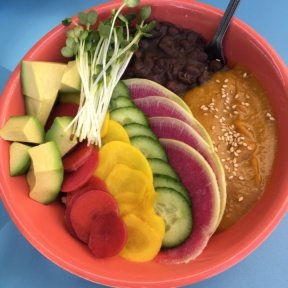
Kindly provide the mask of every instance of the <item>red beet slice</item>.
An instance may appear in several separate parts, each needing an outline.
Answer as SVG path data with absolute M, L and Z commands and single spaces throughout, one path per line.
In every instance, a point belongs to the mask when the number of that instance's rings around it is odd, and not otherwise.
M 104 214 L 111 213 L 119 214 L 119 212 L 116 200 L 114 199 L 112 195 L 106 192 L 98 190 L 91 190 L 84 193 L 73 201 L 73 205 L 71 205 L 70 218 L 71 223 L 72 227 L 79 239 L 86 243 L 88 243 L 91 225 L 94 215 Z
M 90 156 L 84 164 L 77 170 L 73 172 L 68 172 L 64 174 L 64 179 L 62 185 L 61 191 L 64 192 L 71 192 L 81 187 L 90 179 L 94 172 L 98 164 L 99 157 L 98 156 L 98 151 L 94 148 Z
M 81 195 L 87 191 L 92 190 L 99 190 L 103 191 L 108 192 L 105 182 L 101 179 L 93 175 L 85 184 L 85 185 L 76 190 L 66 194 L 66 206 L 70 205 L 71 201 L 73 201 L 75 197 L 77 197 Z
M 75 171 L 81 167 L 87 160 L 90 156 L 95 148 L 91 145 L 88 146 L 86 140 L 85 142 L 79 143 L 73 150 L 68 152 L 62 159 L 65 173 L 66 172 L 70 172 Z
M 91 225 L 89 238 L 88 245 L 93 254 L 98 258 L 105 258 L 115 256 L 120 252 L 126 243 L 127 239 L 127 230 L 126 226 L 124 222 L 117 214 L 113 213 L 107 214 L 98 214 L 94 215 Z
M 45 125 L 45 130 L 51 129 L 50 128 L 53 123 L 54 119 L 57 117 L 68 116 L 75 117 L 78 111 L 79 106 L 75 103 L 60 103 L 55 106 L 50 114 L 48 119 Z

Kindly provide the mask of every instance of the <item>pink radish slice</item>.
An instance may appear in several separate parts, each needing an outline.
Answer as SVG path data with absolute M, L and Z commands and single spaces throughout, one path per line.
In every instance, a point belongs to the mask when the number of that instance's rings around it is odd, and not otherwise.
M 192 115 L 187 112 L 180 106 L 176 103 L 167 98 L 156 96 L 149 96 L 147 97 L 133 100 L 138 108 L 142 110 L 148 118 L 161 116 L 166 117 L 177 118 L 175 119 L 181 120 L 189 125 L 195 129 L 203 138 L 207 143 L 212 146 L 212 141 L 206 130 L 204 128 Z
M 181 181 L 188 191 L 191 199 L 193 219 L 193 229 L 188 239 L 181 245 L 177 247 L 169 249 L 161 250 L 156 258 L 157 262 L 174 264 L 181 263 L 186 263 L 196 258 L 203 250 L 206 246 L 211 236 L 214 232 L 218 219 L 220 208 L 220 201 L 218 188 L 215 175 L 207 162 L 197 151 L 186 144 L 176 140 L 166 139 L 159 139 L 164 148 L 168 156 L 169 161 L 171 165 L 175 170 L 179 176 Z
M 153 131 L 158 138 L 164 138 L 177 140 L 185 143 L 191 147 L 197 150 L 205 159 L 209 164 L 215 174 L 219 188 L 220 198 L 221 199 L 220 206 L 219 224 L 223 216 L 226 204 L 226 188 L 225 173 L 221 162 L 219 158 L 215 152 L 207 144 L 192 127 L 180 120 L 168 117 L 150 117 L 149 120 L 150 126 Z

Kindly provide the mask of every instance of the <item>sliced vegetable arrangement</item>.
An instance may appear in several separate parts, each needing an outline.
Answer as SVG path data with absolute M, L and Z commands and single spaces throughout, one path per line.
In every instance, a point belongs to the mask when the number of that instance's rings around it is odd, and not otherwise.
M 88 247 L 96 258 L 104 258 L 118 255 L 128 261 L 141 262 L 154 260 L 165 263 L 185 263 L 194 259 L 200 254 L 215 231 L 223 215 L 226 198 L 226 188 L 224 171 L 208 134 L 201 124 L 193 116 L 181 98 L 155 82 L 143 79 L 120 80 L 142 36 L 148 36 L 155 24 L 153 20 L 146 25 L 144 21 L 150 16 L 150 7 L 141 7 L 139 14 L 140 24 L 136 25 L 135 33 L 131 34 L 131 21 L 137 21 L 134 14 L 123 15 L 121 11 L 125 6 L 134 7 L 139 1 L 125 0 L 118 10 L 112 12 L 112 18 L 98 23 L 96 11 L 78 14 L 78 21 L 69 18 L 64 21 L 65 25 L 75 25 L 67 34 L 66 44 L 61 53 L 67 57 L 76 57 L 66 64 L 47 62 L 23 61 L 21 75 L 26 115 L 11 117 L 0 130 L 0 137 L 12 142 L 10 148 L 10 176 L 26 175 L 30 197 L 40 203 L 47 204 L 59 198 L 65 205 L 64 219 L 69 233 Z

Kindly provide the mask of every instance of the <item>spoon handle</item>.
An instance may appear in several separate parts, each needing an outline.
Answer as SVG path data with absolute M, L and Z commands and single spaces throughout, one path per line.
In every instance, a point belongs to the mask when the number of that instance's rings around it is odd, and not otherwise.
M 217 41 L 222 42 L 224 36 L 226 32 L 232 17 L 240 2 L 240 0 L 231 0 L 228 5 L 223 17 L 217 29 L 217 31 L 214 37 L 214 41 Z

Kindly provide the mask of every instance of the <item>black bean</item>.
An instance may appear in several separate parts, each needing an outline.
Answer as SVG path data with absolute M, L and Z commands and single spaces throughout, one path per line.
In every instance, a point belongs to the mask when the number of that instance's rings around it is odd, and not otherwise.
M 170 23 L 158 22 L 152 33 L 152 37 L 142 38 L 139 44 L 139 49 L 134 55 L 125 73 L 124 77 L 128 78 L 135 77 L 146 78 L 157 82 L 178 94 L 181 95 L 190 89 L 208 80 L 214 72 L 225 69 L 218 61 L 210 61 L 205 51 L 206 45 L 206 40 L 199 33 L 186 29 L 178 27 Z

